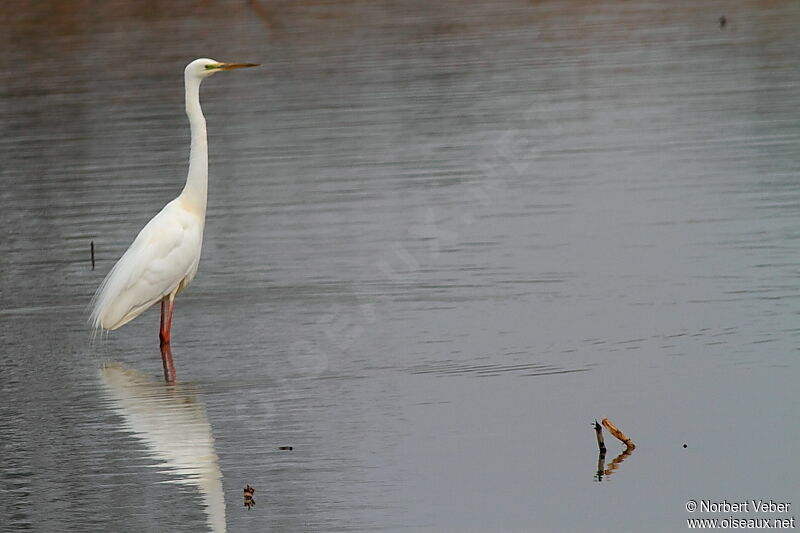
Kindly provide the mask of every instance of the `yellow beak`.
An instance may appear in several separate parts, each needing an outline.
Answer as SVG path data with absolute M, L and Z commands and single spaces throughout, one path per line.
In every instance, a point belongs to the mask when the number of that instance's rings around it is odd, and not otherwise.
M 218 67 L 220 71 L 221 70 L 229 70 L 241 68 L 246 68 L 260 66 L 259 64 L 247 63 L 220 63 Z

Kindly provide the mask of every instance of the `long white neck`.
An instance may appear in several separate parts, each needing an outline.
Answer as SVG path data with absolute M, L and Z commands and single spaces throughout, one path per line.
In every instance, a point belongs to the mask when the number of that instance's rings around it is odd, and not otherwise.
M 186 183 L 180 196 L 195 210 L 204 218 L 207 202 L 208 168 L 208 153 L 206 124 L 199 101 L 199 90 L 201 78 L 186 75 L 185 80 L 185 101 L 186 113 L 190 122 L 191 142 L 189 168 Z

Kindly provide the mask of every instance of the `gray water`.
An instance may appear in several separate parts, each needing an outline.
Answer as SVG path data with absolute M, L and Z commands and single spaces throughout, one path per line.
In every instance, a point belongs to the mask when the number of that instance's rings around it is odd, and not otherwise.
M 732 516 L 686 512 L 686 500 L 770 499 L 800 505 L 798 446 L 800 182 L 799 178 L 800 4 L 793 2 L 525 2 L 516 0 L 336 2 L 116 2 L 93 5 L 52 1 L 13 4 L 0 12 L 0 251 L 0 531 L 684 531 L 687 517 Z M 172 340 L 179 384 L 162 384 L 155 309 L 92 344 L 86 324 L 87 305 L 96 287 L 144 223 L 181 190 L 185 176 L 188 133 L 182 102 L 182 67 L 198 56 L 264 63 L 262 68 L 221 74 L 205 82 L 201 95 L 209 131 L 211 180 L 203 257 L 196 282 L 177 300 Z M 597 476 L 598 454 L 591 422 L 607 415 L 638 445 L 610 475 Z M 606 433 L 606 468 L 623 447 Z M 254 508 L 243 507 L 244 485 L 256 487 Z M 95 241 L 96 270 L 90 264 L 90 242 Z

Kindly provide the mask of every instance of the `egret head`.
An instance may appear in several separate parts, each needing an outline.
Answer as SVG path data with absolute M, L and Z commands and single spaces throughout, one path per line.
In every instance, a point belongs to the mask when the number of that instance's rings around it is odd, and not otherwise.
M 201 79 L 208 77 L 220 71 L 259 66 L 258 64 L 246 63 L 226 63 L 206 58 L 201 58 L 193 61 L 186 66 L 185 71 L 185 75 L 187 78 L 191 77 Z

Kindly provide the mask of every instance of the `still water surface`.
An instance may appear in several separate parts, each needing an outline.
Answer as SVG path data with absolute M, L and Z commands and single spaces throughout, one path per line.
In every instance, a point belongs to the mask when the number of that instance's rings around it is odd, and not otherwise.
M 684 531 L 687 499 L 772 499 L 800 505 L 798 449 L 798 269 L 800 4 L 789 2 L 555 2 L 422 0 L 369 2 L 109 2 L 83 12 L 52 1 L 2 11 L 0 73 L 0 293 L 0 531 Z M 156 310 L 91 344 L 84 319 L 92 292 L 142 225 L 182 188 L 189 135 L 182 107 L 181 69 L 195 56 L 264 63 L 263 69 L 219 75 L 203 84 L 202 98 L 209 129 L 211 179 L 204 251 L 198 278 L 177 303 L 172 346 L 180 384 L 160 384 Z M 610 474 L 597 481 L 597 448 L 590 422 L 608 415 L 639 447 Z M 255 486 L 255 508 L 243 507 L 242 487 Z M 95 241 L 98 268 L 90 269 L 89 242 Z M 609 463 L 622 448 L 608 436 Z

